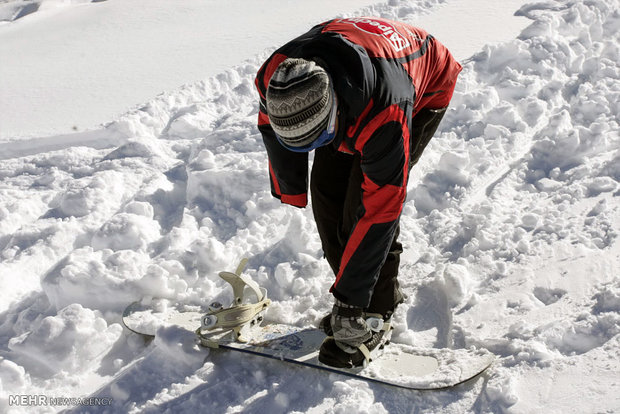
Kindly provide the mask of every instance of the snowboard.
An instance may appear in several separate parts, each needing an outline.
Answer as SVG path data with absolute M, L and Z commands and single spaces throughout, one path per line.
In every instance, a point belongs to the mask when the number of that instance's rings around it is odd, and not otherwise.
M 326 337 L 323 331 L 315 328 L 304 328 L 274 323 L 255 327 L 252 331 L 251 340 L 244 342 L 235 341 L 232 336 L 224 333 L 209 338 L 208 344 L 202 339 L 202 345 L 223 350 L 244 353 L 329 372 L 387 385 L 414 390 L 437 390 L 450 388 L 476 378 L 493 364 L 494 355 L 483 349 L 446 349 L 424 348 L 393 342 L 385 346 L 382 352 L 365 367 L 349 369 L 335 368 L 318 362 L 318 355 L 321 344 Z M 201 324 L 201 319 L 204 313 L 200 308 L 187 306 L 156 308 L 135 303 L 127 307 L 123 314 L 122 322 L 130 331 L 147 336 L 155 336 L 159 327 L 175 325 L 193 332 L 197 331 Z

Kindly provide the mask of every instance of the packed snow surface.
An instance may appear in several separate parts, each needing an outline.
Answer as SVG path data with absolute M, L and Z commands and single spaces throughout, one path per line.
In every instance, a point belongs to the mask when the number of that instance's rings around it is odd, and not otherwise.
M 404 245 L 400 280 L 408 299 L 396 311 L 394 340 L 408 345 L 457 348 L 484 347 L 498 356 L 495 364 L 484 376 L 463 386 L 440 392 L 411 392 L 260 359 L 198 348 L 193 334 L 173 326 L 160 329 L 152 342 L 121 328 L 120 316 L 127 303 L 154 298 L 194 305 L 229 301 L 230 291 L 216 272 L 234 269 L 241 258 L 249 257 L 247 273 L 269 292 L 268 320 L 302 327 L 315 325 L 332 305 L 329 287 L 334 279 L 322 254 L 310 208 L 298 209 L 280 204 L 269 195 L 266 155 L 256 126 L 257 98 L 252 79 L 272 47 L 208 78 L 160 95 L 101 127 L 87 132 L 0 143 L 0 410 L 4 412 L 194 412 L 539 413 L 620 413 L 620 127 L 620 4 L 619 0 L 557 1 L 526 3 L 515 12 L 530 24 L 512 39 L 498 43 L 492 40 L 462 61 L 464 68 L 445 120 L 410 177 L 408 198 L 401 220 L 401 238 Z M 2 29 L 44 18 L 45 8 L 55 7 L 52 18 L 62 19 L 64 11 L 101 6 L 87 1 L 1 2 Z M 342 12 L 351 15 L 377 15 L 423 25 L 421 15 L 435 9 L 448 9 L 459 2 L 390 0 L 370 7 Z M 20 405 L 15 396 L 43 396 L 47 398 L 90 398 L 100 405 Z

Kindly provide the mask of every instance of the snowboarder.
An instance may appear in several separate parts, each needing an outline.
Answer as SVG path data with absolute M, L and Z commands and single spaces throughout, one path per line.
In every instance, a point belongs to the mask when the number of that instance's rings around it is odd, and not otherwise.
M 401 245 L 398 241 L 400 216 L 405 199 L 409 173 L 436 130 L 450 101 L 461 66 L 444 46 L 424 30 L 402 23 L 373 17 L 335 19 L 320 24 L 276 50 L 260 68 L 255 83 L 260 95 L 259 128 L 268 154 L 271 192 L 284 203 L 299 207 L 307 206 L 308 152 L 315 150 L 310 185 L 313 211 L 325 256 L 336 277 L 330 291 L 336 299 L 332 312 L 321 321 L 321 326 L 329 336 L 321 346 L 319 360 L 326 364 L 339 367 L 359 366 L 368 360 L 368 353 L 381 344 L 386 330 L 378 320 L 388 325 L 396 306 L 404 300 L 397 278 Z M 367 317 L 377 317 L 372 324 Z

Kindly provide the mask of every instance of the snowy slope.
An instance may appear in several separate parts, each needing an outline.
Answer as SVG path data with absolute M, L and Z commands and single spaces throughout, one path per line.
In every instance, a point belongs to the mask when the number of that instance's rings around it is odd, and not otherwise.
M 172 91 L 183 85 L 215 75 L 276 44 L 284 43 L 287 38 L 298 35 L 299 27 L 308 27 L 343 11 L 373 4 L 374 0 L 313 0 L 312 5 L 300 6 L 296 1 L 264 0 L 257 2 L 242 0 L 104 0 L 11 0 L 4 4 L 0 0 L 0 54 L 3 58 L 0 74 L 0 140 L 11 140 L 88 130 L 116 118 L 138 103 L 147 101 L 163 91 Z M 18 24 L 1 24 L 12 19 Z
M 196 348 L 192 336 L 173 328 L 160 330 L 152 344 L 122 329 L 118 322 L 125 304 L 147 296 L 199 304 L 216 297 L 225 303 L 227 289 L 215 273 L 233 269 L 242 256 L 250 257 L 248 273 L 268 290 L 273 301 L 266 318 L 300 326 L 313 325 L 330 309 L 331 274 L 322 257 L 310 210 L 283 206 L 269 196 L 265 154 L 255 125 L 257 108 L 252 79 L 268 50 L 211 78 L 162 95 L 108 124 L 104 129 L 50 143 L 44 139 L 1 146 L 0 180 L 0 408 L 10 412 L 55 412 L 66 407 L 21 407 L 9 405 L 9 396 L 21 394 L 72 397 L 92 396 L 113 399 L 111 407 L 76 407 L 74 412 L 383 412 L 603 413 L 620 411 L 620 249 L 617 236 L 620 229 L 620 137 L 618 119 L 620 96 L 620 3 L 616 0 L 593 0 L 586 3 L 563 1 L 527 4 L 518 11 L 532 23 L 513 40 L 485 46 L 466 61 L 449 113 L 412 175 L 402 221 L 402 283 L 409 299 L 396 313 L 396 341 L 440 347 L 486 347 L 499 356 L 497 364 L 484 378 L 453 390 L 434 393 L 413 393 L 265 361 Z M 452 3 L 393 0 L 352 14 L 372 14 L 414 22 L 431 7 L 449 8 Z
M 275 45 L 279 45 L 298 35 L 300 30 L 342 13 L 375 3 L 371 0 L 331 0 L 297 1 L 265 0 L 254 2 L 243 0 L 211 1 L 199 0 L 109 0 L 92 2 L 88 0 L 7 0 L 0 3 L 0 56 L 4 57 L 0 70 L 0 142 L 70 133 L 94 129 L 163 91 L 172 91 L 183 85 L 215 75 Z M 446 7 L 417 9 L 412 21 L 441 36 L 459 59 L 469 57 L 486 43 L 515 38 L 527 20 L 511 15 L 525 0 L 459 0 Z M 459 21 L 459 31 L 448 25 L 454 21 Z

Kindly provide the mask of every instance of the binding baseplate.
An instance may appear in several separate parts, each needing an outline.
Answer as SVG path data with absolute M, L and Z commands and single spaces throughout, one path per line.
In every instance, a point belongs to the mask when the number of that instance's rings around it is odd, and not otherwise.
M 209 312 L 201 317 L 201 325 L 196 332 L 202 344 L 209 347 L 217 348 L 220 341 L 232 335 L 232 339 L 239 342 L 246 342 L 251 339 L 253 330 L 259 327 L 263 319 L 263 314 L 271 302 L 267 297 L 267 291 L 246 275 L 242 274 L 248 260 L 244 258 L 239 264 L 235 272 L 220 272 L 219 276 L 232 286 L 234 298 L 232 304 L 226 308 L 218 302 L 212 303 L 209 307 Z M 255 296 L 256 302 L 250 302 L 251 296 Z M 250 295 L 246 295 L 249 290 Z

